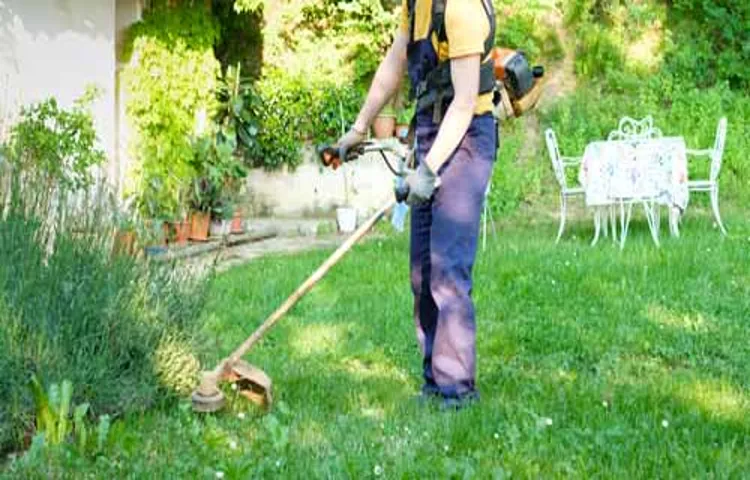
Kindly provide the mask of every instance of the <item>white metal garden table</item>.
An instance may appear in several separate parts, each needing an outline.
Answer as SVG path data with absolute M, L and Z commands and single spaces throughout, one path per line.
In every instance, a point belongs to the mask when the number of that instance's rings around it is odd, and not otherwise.
M 607 210 L 612 212 L 619 206 L 621 224 L 620 243 L 623 248 L 634 203 L 643 204 L 654 241 L 659 246 L 659 207 L 668 206 L 670 213 L 670 231 L 675 236 L 679 236 L 678 223 L 679 217 L 687 206 L 689 197 L 687 159 L 685 142 L 682 137 L 662 137 L 658 138 L 619 140 L 595 141 L 586 146 L 579 171 L 579 182 L 584 187 L 586 205 L 601 212 Z M 596 239 L 599 234 L 599 224 L 597 224 Z

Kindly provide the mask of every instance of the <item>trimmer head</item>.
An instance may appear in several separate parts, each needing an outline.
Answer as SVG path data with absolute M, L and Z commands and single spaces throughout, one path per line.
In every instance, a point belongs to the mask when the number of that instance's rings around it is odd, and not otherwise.
M 224 369 L 224 373 L 218 377 L 214 372 L 206 372 L 203 376 L 201 383 L 192 395 L 193 410 L 202 413 L 213 413 L 222 409 L 225 405 L 225 397 L 218 385 L 222 380 L 236 385 L 238 393 L 252 402 L 269 409 L 272 402 L 272 381 L 263 371 L 242 360 L 238 361 Z

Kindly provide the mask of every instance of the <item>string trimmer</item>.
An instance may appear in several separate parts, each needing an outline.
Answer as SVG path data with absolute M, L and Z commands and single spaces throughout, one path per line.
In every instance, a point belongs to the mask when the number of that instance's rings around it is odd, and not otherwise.
M 408 194 L 408 188 L 403 180 L 406 170 L 406 160 L 409 156 L 407 148 L 397 143 L 366 143 L 349 152 L 345 152 L 329 147 L 323 147 L 319 151 L 323 163 L 334 168 L 344 162 L 350 161 L 367 152 L 379 151 L 390 168 L 397 177 L 395 193 L 397 197 L 389 201 L 384 205 L 352 234 L 333 254 L 288 297 L 285 302 L 262 323 L 260 327 L 233 352 L 212 370 L 204 373 L 199 386 L 192 394 L 193 410 L 200 412 L 214 412 L 223 408 L 225 401 L 224 395 L 218 386 L 222 382 L 236 383 L 239 394 L 255 403 L 268 407 L 272 404 L 272 381 L 266 373 L 241 358 L 308 292 L 323 278 L 334 265 L 350 251 L 357 242 L 361 239 L 395 206 L 394 217 L 398 214 L 402 223 L 405 207 L 403 203 Z M 385 154 L 387 150 L 396 155 L 399 165 L 398 169 L 393 168 Z

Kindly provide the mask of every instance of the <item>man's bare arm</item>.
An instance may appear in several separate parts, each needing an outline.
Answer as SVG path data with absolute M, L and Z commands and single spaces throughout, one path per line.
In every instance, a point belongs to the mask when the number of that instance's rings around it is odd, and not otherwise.
M 354 125 L 355 131 L 366 132 L 374 119 L 399 89 L 407 67 L 407 48 L 409 40 L 408 36 L 401 31 L 396 37 L 388 52 L 378 68 L 364 104 Z

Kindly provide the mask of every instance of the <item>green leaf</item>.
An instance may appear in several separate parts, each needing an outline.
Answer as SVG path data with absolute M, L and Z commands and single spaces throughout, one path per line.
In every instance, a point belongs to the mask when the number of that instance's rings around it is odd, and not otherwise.
M 97 428 L 97 451 L 100 453 L 104 451 L 108 437 L 111 425 L 111 420 L 109 415 L 103 415 L 99 418 L 99 422 Z
M 89 408 L 89 403 L 84 403 L 77 406 L 74 412 L 74 425 L 78 448 L 81 453 L 84 453 L 88 440 L 88 431 L 85 422 L 85 417 Z
M 54 433 L 55 426 L 54 413 L 50 405 L 49 398 L 43 387 L 36 376 L 33 374 L 30 380 L 30 385 L 36 409 L 36 418 L 37 430 L 42 433 L 47 432 Z

